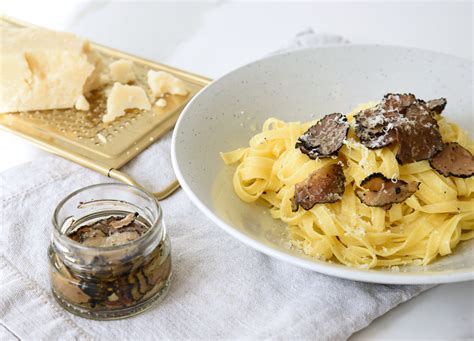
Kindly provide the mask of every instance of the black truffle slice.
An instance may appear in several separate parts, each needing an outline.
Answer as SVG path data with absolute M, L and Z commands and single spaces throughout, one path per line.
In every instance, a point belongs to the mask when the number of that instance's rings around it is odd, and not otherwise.
M 380 104 L 374 107 L 364 110 L 355 115 L 355 131 L 362 144 L 368 148 L 373 149 L 381 148 L 395 142 L 397 137 L 396 130 L 397 123 L 400 119 L 401 115 L 397 110 L 387 111 Z
M 86 246 L 96 247 L 105 246 L 120 245 L 136 239 L 147 231 L 146 227 L 136 221 L 138 214 L 136 211 L 135 213 L 131 213 L 124 217 L 122 216 L 114 216 L 100 220 L 88 225 L 81 226 L 70 233 L 68 237 Z
M 345 178 L 342 167 L 338 164 L 330 164 L 315 171 L 305 180 L 295 185 L 295 194 L 292 200 L 292 209 L 295 213 L 300 205 L 306 210 L 309 210 L 318 203 L 333 203 L 341 199 L 345 189 Z
M 355 131 L 361 142 L 365 146 L 372 149 L 384 147 L 395 142 L 399 142 L 399 149 L 397 155 L 397 160 L 401 164 L 429 159 L 442 149 L 443 144 L 438 125 L 432 113 L 440 113 L 444 108 L 446 101 L 444 98 L 433 100 L 426 103 L 421 100 L 417 100 L 413 94 L 386 94 L 380 104 L 372 108 L 362 111 L 355 116 Z
M 373 173 L 367 177 L 361 182 L 360 186 L 363 189 L 357 189 L 355 192 L 361 202 L 368 206 L 375 207 L 381 207 L 387 210 L 395 203 L 400 203 L 404 201 L 416 192 L 420 184 L 419 182 L 413 181 L 408 183 L 402 180 L 393 181 L 387 178 L 382 173 Z
M 126 226 L 130 225 L 138 216 L 138 213 L 136 212 L 132 213 L 130 213 L 122 219 L 120 220 L 115 220 L 110 222 L 109 225 L 112 228 L 119 229 Z
M 474 158 L 470 151 L 455 142 L 445 144 L 443 150 L 436 154 L 430 161 L 430 165 L 439 173 L 445 176 L 451 176 L 465 178 L 470 177 L 474 175 Z
M 412 94 L 392 94 L 390 93 L 385 95 L 381 102 L 377 106 L 365 110 L 359 113 L 355 117 L 355 128 L 356 134 L 359 138 L 362 144 L 368 148 L 372 149 L 376 149 L 384 147 L 396 141 L 397 139 L 397 128 L 403 121 L 404 113 L 409 106 L 416 102 L 416 97 Z
M 441 135 L 438 129 L 438 125 L 427 106 L 421 102 L 415 102 L 407 108 L 404 115 L 404 119 L 399 122 L 397 128 L 397 139 L 399 143 L 399 148 L 396 156 L 399 163 L 402 164 L 429 159 L 443 148 L 443 144 Z
M 346 117 L 342 114 L 338 113 L 334 113 L 325 116 L 314 125 L 309 128 L 298 140 L 295 147 L 300 149 L 302 153 L 307 154 L 312 159 L 327 157 L 334 155 L 341 148 L 349 130 L 349 124 Z
M 391 111 L 396 110 L 403 114 L 404 110 L 412 104 L 415 103 L 416 99 L 415 95 L 410 93 L 402 94 L 394 94 L 390 93 L 385 95 L 380 105 L 387 111 Z
M 429 110 L 437 114 L 441 114 L 444 109 L 446 106 L 447 102 L 446 98 L 438 98 L 440 99 L 435 99 L 428 101 L 425 103 Z

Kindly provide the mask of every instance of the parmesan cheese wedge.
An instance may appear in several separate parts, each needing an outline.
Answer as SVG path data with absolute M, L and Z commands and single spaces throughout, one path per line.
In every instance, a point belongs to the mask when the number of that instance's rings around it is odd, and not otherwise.
M 101 61 L 99 56 L 91 50 L 88 42 L 72 34 L 37 28 L 9 28 L 0 26 L 1 46 L 0 73 L 0 113 L 23 111 L 68 108 L 74 107 L 77 98 L 86 92 L 100 86 L 99 78 Z
M 108 123 L 114 120 L 118 117 L 125 115 L 125 110 L 135 108 L 146 110 L 150 110 L 151 106 L 144 89 L 138 86 L 124 85 L 118 82 L 115 82 L 107 98 L 107 113 L 102 118 L 103 122 Z
M 121 59 L 114 62 L 109 65 L 110 73 L 113 80 L 122 83 L 127 83 L 131 81 L 135 80 L 135 74 L 133 68 L 133 62 L 129 60 Z
M 76 100 L 75 105 L 76 110 L 87 111 L 90 109 L 90 105 L 86 98 L 82 95 L 80 95 Z
M 181 79 L 177 78 L 171 74 L 163 71 L 157 71 L 150 70 L 147 75 L 148 79 L 148 84 L 155 98 L 163 97 L 166 94 L 179 95 L 184 96 L 188 94 L 188 90 L 185 83 Z

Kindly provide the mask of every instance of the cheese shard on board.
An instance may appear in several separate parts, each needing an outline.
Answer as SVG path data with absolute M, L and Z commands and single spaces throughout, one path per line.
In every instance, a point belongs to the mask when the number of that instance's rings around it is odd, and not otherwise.
M 9 28 L 0 26 L 1 45 L 0 70 L 0 113 L 23 111 L 68 108 L 74 107 L 76 99 L 86 91 L 92 90 L 99 85 L 97 81 L 99 75 L 96 69 L 100 62 L 100 57 L 92 51 L 87 41 L 72 34 L 37 28 Z
M 167 103 L 166 99 L 163 98 L 159 98 L 155 103 L 155 105 L 161 108 L 162 108 L 166 107 Z
M 90 109 L 90 105 L 86 98 L 82 95 L 80 95 L 76 100 L 75 105 L 76 110 L 87 111 Z
M 150 110 L 151 106 L 145 91 L 140 86 L 124 85 L 118 82 L 115 82 L 107 98 L 107 113 L 102 118 L 103 122 L 108 123 L 113 121 L 118 117 L 125 115 L 125 110 L 136 108 L 146 110 Z
M 136 79 L 135 74 L 133 68 L 133 62 L 129 60 L 121 59 L 114 62 L 109 65 L 110 73 L 112 80 L 122 83 L 127 83 Z
M 169 73 L 162 71 L 156 71 L 150 70 L 147 75 L 148 77 L 148 84 L 153 94 L 156 98 L 164 96 L 166 94 L 179 95 L 184 96 L 188 94 L 188 90 L 185 83 L 180 79 L 176 77 Z

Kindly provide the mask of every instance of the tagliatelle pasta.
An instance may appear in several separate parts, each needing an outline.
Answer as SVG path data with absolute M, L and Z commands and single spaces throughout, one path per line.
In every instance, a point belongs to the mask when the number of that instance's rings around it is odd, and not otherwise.
M 233 179 L 233 186 L 240 199 L 249 203 L 259 202 L 268 205 L 273 218 L 281 220 L 287 224 L 294 247 L 301 249 L 308 255 L 323 260 L 335 260 L 349 266 L 368 268 L 413 264 L 426 265 L 439 256 L 450 254 L 460 241 L 474 238 L 474 177 L 465 178 L 445 177 L 434 171 L 427 160 L 400 165 L 395 157 L 397 145 L 371 150 L 357 142 L 353 126 L 354 114 L 363 109 L 371 107 L 377 103 L 369 103 L 357 108 L 347 116 L 351 126 L 347 138 L 337 156 L 313 160 L 294 147 L 297 140 L 315 121 L 306 123 L 286 122 L 270 117 L 264 124 L 261 132 L 250 138 L 249 146 L 221 154 L 225 164 L 237 164 Z M 294 213 L 291 202 L 295 192 L 295 185 L 304 180 L 314 171 L 331 163 L 341 163 L 347 183 L 341 201 L 329 204 L 317 204 L 309 210 L 300 208 Z M 378 207 L 369 207 L 362 203 L 354 192 L 362 180 L 374 172 L 381 172 L 388 178 L 419 182 L 420 186 L 414 194 L 402 203 L 392 205 L 388 210 Z M 437 116 L 439 130 L 445 142 L 457 142 L 473 154 L 474 143 L 458 125 L 447 122 L 444 116 Z

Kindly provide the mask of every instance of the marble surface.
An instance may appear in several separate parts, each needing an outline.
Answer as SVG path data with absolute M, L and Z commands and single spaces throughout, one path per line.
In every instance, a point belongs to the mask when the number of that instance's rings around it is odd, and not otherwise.
M 473 2 L 454 3 L 406 2 L 343 2 L 231 2 L 227 1 L 183 2 L 130 1 L 126 2 L 3 0 L 2 13 L 30 22 L 55 29 L 75 32 L 93 41 L 150 59 L 162 62 L 214 78 L 218 77 L 235 68 L 278 49 L 295 34 L 309 27 L 317 31 L 340 34 L 355 43 L 374 43 L 418 47 L 456 55 L 473 60 Z M 405 303 L 376 320 L 367 328 L 353 335 L 353 340 L 372 339 L 447 339 L 474 338 L 474 282 L 441 285 Z M 0 131 L 0 171 L 42 156 L 46 153 L 14 136 Z

